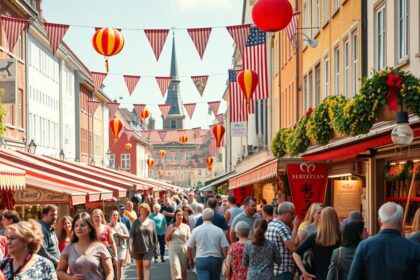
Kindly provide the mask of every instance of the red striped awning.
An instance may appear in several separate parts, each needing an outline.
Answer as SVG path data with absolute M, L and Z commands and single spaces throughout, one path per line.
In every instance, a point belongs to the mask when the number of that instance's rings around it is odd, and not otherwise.
M 266 180 L 276 176 L 277 172 L 278 161 L 277 159 L 273 159 L 268 162 L 255 167 L 240 174 L 229 180 L 229 189 L 233 189 L 241 187 Z
M 24 170 L 18 169 L 8 165 L 0 163 L 0 190 L 20 190 L 25 188 L 25 174 L 26 172 Z

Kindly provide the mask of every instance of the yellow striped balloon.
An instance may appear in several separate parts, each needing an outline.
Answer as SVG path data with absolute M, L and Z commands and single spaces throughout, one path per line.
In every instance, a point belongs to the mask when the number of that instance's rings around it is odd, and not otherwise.
M 250 111 L 250 102 L 252 99 L 255 90 L 258 84 L 259 80 L 258 74 L 255 72 L 251 70 L 245 69 L 238 74 L 237 80 L 240 87 L 245 97 L 246 101 L 246 107 L 249 114 Z
M 95 50 L 101 55 L 105 56 L 106 67 L 107 73 L 109 70 L 108 57 L 118 54 L 122 50 L 124 46 L 124 39 L 120 31 L 113 28 L 105 27 L 103 28 L 97 29 L 92 39 L 92 43 Z
M 221 145 L 221 141 L 223 136 L 225 132 L 225 129 L 223 125 L 219 124 L 216 124 L 212 129 L 214 137 L 215 135 L 216 142 L 216 146 L 219 148 Z
M 122 129 L 123 126 L 122 121 L 117 118 L 113 118 L 115 119 L 111 119 L 109 123 L 110 129 L 114 136 L 114 144 L 117 144 L 118 142 L 119 134 Z

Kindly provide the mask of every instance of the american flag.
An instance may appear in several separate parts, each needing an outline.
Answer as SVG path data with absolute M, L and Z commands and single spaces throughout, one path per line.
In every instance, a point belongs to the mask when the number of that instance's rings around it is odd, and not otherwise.
M 195 28 L 193 29 L 187 29 L 188 32 L 199 54 L 202 60 L 207 44 L 212 28 Z
M 229 100 L 230 122 L 241 122 L 248 121 L 248 114 L 246 108 L 246 101 L 237 81 L 237 74 L 235 70 L 229 70 L 229 90 L 230 96 Z M 251 102 L 250 113 L 254 113 L 254 104 L 255 103 Z
M 55 55 L 56 51 L 61 43 L 63 38 L 69 27 L 69 25 L 50 23 L 44 22 L 44 26 L 47 32 L 47 36 L 49 41 L 51 50 L 53 55 Z
M 239 50 L 239 51 L 242 56 L 244 55 L 244 50 L 246 42 L 248 37 L 249 31 L 251 25 L 249 24 L 243 24 L 245 25 L 230 26 L 226 27 L 229 33 L 233 39 L 236 44 L 236 46 Z
M 155 55 L 157 61 L 158 61 L 162 50 L 169 32 L 169 29 L 151 29 L 147 30 L 144 30 L 145 33 L 149 41 Z
M 292 18 L 289 24 L 285 27 L 286 34 L 290 41 L 293 45 L 297 45 L 298 36 L 295 36 L 297 30 L 300 11 L 294 13 Z
M 97 91 L 101 86 L 103 82 L 107 75 L 107 73 L 95 72 L 91 72 L 92 77 L 95 91 Z
M 140 76 L 127 75 L 123 75 L 123 77 L 125 81 L 127 87 L 130 95 L 132 95 L 132 94 L 134 90 L 137 85 L 138 81 L 140 80 Z
M 255 99 L 259 100 L 262 99 L 267 99 L 269 95 L 268 81 L 267 60 L 266 37 L 266 33 L 260 30 L 256 27 L 251 27 L 247 42 L 246 44 L 245 53 L 243 57 L 243 68 L 255 71 L 259 77 L 259 82 L 256 89 L 254 93 Z
M 1 16 L 0 20 L 5 32 L 8 44 L 9 50 L 12 52 L 15 45 L 18 40 L 20 35 L 25 27 L 29 22 L 28 20 Z

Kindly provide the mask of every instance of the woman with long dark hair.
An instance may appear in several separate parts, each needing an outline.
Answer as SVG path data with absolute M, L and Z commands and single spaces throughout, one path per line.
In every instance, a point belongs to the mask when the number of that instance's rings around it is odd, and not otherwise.
M 69 216 L 63 216 L 57 223 L 55 227 L 55 232 L 57 236 L 58 240 L 59 244 L 58 242 L 60 252 L 62 252 L 67 245 L 71 243 L 71 241 L 73 233 L 72 225 L 73 219 Z
M 268 225 L 266 221 L 262 219 L 258 219 L 254 224 L 254 228 L 252 238 L 252 240 L 246 243 L 243 255 L 243 264 L 248 267 L 247 280 L 261 280 L 274 279 L 274 272 L 273 274 L 274 262 L 281 265 L 281 257 L 274 243 L 273 243 L 265 238 L 265 233 L 267 230 Z

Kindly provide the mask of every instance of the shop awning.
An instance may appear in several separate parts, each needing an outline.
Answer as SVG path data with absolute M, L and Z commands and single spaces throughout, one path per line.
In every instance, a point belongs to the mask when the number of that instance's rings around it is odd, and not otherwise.
M 233 178 L 229 179 L 229 189 L 233 189 L 269 179 L 276 176 L 277 172 L 278 160 L 276 159 L 272 159 L 267 162 L 254 167 L 251 169 L 241 173 Z
M 8 165 L 4 164 L 0 164 L 0 190 L 20 190 L 25 188 L 25 171 L 20 169 L 14 168 Z
M 351 143 L 345 146 L 336 148 L 332 150 L 325 151 L 317 153 L 305 155 L 301 158 L 306 161 L 318 161 L 333 160 L 349 158 L 354 158 L 359 154 L 371 148 L 376 148 L 384 146 L 393 144 L 390 134 L 389 132 L 385 135 L 379 136 L 374 138 L 364 139 L 355 143 Z M 420 128 L 416 128 L 418 129 L 414 129 L 414 136 L 416 137 L 420 136 Z
M 218 186 L 224 183 L 229 181 L 229 179 L 234 177 L 238 174 L 234 171 L 230 172 L 229 172 L 222 175 L 206 182 L 206 185 L 199 189 L 199 191 L 211 191 L 213 188 Z

